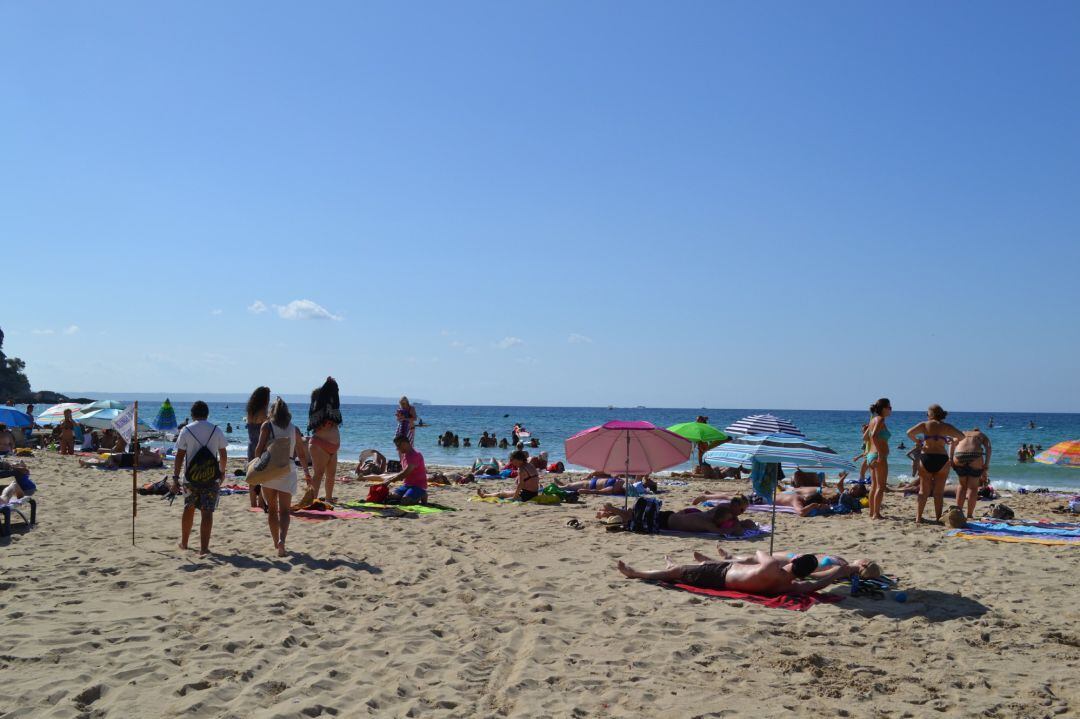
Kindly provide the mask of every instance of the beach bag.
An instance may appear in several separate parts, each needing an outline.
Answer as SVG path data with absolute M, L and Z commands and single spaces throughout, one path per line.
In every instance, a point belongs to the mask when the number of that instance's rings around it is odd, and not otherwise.
M 966 527 L 967 522 L 963 511 L 957 506 L 953 506 L 947 511 L 945 518 L 945 522 L 947 526 L 953 529 L 958 529 Z
M 218 459 L 206 445 L 218 430 L 215 426 L 206 443 L 202 444 L 192 457 L 188 458 L 185 473 L 185 481 L 188 486 L 198 489 L 212 487 L 221 478 L 221 474 Z
M 636 500 L 628 527 L 631 532 L 650 534 L 659 532 L 659 521 L 658 516 L 663 500 L 642 497 Z
M 991 517 L 1001 520 L 1012 520 L 1015 516 L 1015 512 L 1005 504 L 998 504 L 991 507 Z
M 374 503 L 385 503 L 389 496 L 389 487 L 384 484 L 377 484 L 370 487 L 366 500 L 367 502 Z
M 394 472 L 394 473 L 402 471 L 402 466 L 400 460 L 388 460 L 386 464 L 386 471 L 389 472 Z
M 288 475 L 291 470 L 291 440 L 289 436 L 277 437 L 274 426 L 270 422 L 272 440 L 262 454 L 249 462 L 246 474 L 246 480 L 250 487 L 282 478 Z

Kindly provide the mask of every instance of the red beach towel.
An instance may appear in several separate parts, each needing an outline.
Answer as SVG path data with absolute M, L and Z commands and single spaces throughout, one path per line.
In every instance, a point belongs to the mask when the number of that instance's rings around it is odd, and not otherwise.
M 769 596 L 754 595 L 737 591 L 708 589 L 680 583 L 673 584 L 664 582 L 665 586 L 696 594 L 721 598 L 741 600 L 772 608 L 777 608 L 798 611 L 806 611 L 816 604 L 821 603 L 835 603 L 842 600 L 844 596 L 817 592 L 807 595 L 791 595 Z

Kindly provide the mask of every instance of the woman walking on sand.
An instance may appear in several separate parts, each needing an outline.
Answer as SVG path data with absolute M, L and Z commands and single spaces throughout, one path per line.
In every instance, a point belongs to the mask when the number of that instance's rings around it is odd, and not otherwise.
M 267 506 L 268 523 L 272 539 L 278 556 L 286 556 L 286 542 L 290 521 L 290 507 L 292 499 L 298 488 L 298 481 L 295 466 L 290 458 L 288 475 L 261 484 L 263 498 Z M 289 442 L 289 456 L 298 455 L 301 460 L 306 480 L 311 481 L 310 466 L 310 457 L 300 431 L 292 423 L 292 416 L 286 404 L 279 396 L 269 410 L 267 420 L 261 425 L 255 450 L 255 456 L 261 455 L 274 440 L 287 438 Z
M 342 420 L 338 385 L 333 377 L 328 377 L 324 384 L 312 392 L 309 414 L 308 432 L 312 434 L 309 441 L 311 458 L 314 466 L 314 477 L 311 481 L 314 497 L 318 499 L 321 484 L 325 476 L 326 484 L 326 501 L 335 502 L 334 492 L 337 464 L 337 456 L 340 445 L 340 427 Z
M 407 396 L 402 396 L 399 402 L 399 407 L 395 414 L 397 425 L 395 436 L 404 436 L 409 439 L 410 445 L 414 442 L 417 413 L 415 407 L 412 406 Z
M 245 416 L 248 437 L 247 458 L 248 462 L 258 456 L 256 452 L 259 442 L 261 428 L 268 418 L 270 401 L 270 388 L 261 385 L 255 389 L 247 402 Z M 249 490 L 250 507 L 262 506 L 266 510 L 266 504 L 262 500 L 260 486 L 257 485 Z
M 917 498 L 916 525 L 921 523 L 928 496 L 934 496 L 935 519 L 940 521 L 943 511 L 944 492 L 950 469 L 949 451 L 948 443 L 950 439 L 958 441 L 964 438 L 964 434 L 952 425 L 944 421 L 948 414 L 940 405 L 934 404 L 928 408 L 927 419 L 908 430 L 907 436 L 917 442 L 922 434 L 922 452 L 918 462 L 919 491 Z
M 866 451 L 866 462 L 871 474 L 871 488 L 869 498 L 869 515 L 871 519 L 884 519 L 881 513 L 883 500 L 887 484 L 889 444 L 891 434 L 884 420 L 891 414 L 891 404 L 888 398 L 881 398 L 869 407 L 872 417 L 863 435 Z

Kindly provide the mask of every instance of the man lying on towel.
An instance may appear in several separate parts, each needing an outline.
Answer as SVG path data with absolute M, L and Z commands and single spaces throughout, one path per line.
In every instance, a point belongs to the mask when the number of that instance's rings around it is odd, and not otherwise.
M 756 529 L 757 525 L 751 520 L 740 521 L 738 516 L 745 511 L 749 503 L 745 496 L 737 495 L 731 497 L 729 502 L 707 510 L 702 510 L 694 507 L 686 508 L 677 512 L 669 511 L 659 511 L 657 517 L 660 531 L 667 530 L 694 533 L 718 533 L 738 536 L 748 529 Z M 619 508 L 611 504 L 605 504 L 597 513 L 597 518 L 619 517 L 628 525 L 634 515 L 632 510 Z
M 674 582 L 707 589 L 736 591 L 762 596 L 774 596 L 788 594 L 809 594 L 824 588 L 836 581 L 866 571 L 872 575 L 877 566 L 866 560 L 833 564 L 827 569 L 819 570 L 819 559 L 813 554 L 776 553 L 772 555 L 759 550 L 754 557 L 734 557 L 722 552 L 723 559 L 716 560 L 695 552 L 696 564 L 676 565 L 668 559 L 664 570 L 638 571 L 619 561 L 617 565 L 620 572 L 628 578 Z

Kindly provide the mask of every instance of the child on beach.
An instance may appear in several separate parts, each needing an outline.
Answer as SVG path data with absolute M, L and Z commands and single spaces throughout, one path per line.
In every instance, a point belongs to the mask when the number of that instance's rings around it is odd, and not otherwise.
M 518 500 L 523 502 L 528 501 L 537 496 L 540 490 L 539 471 L 528 462 L 528 453 L 523 450 L 515 450 L 509 457 L 510 465 L 517 470 L 517 480 L 514 490 L 491 494 L 485 493 L 483 489 L 478 488 L 477 493 L 481 498 L 492 497 Z

